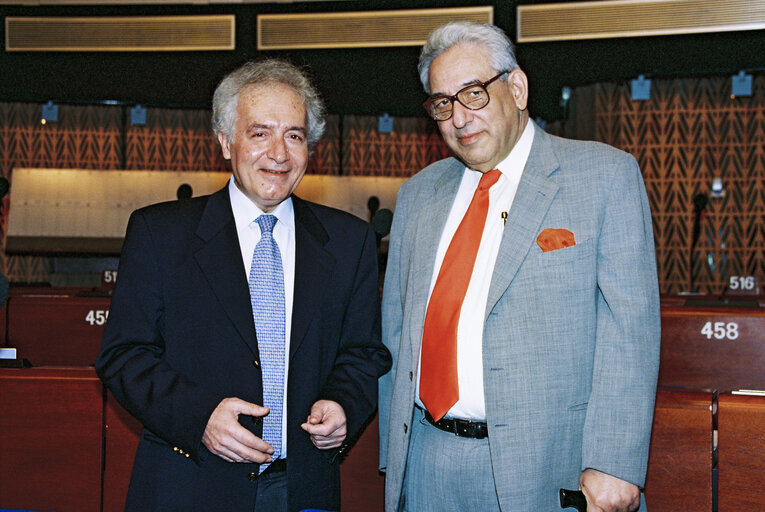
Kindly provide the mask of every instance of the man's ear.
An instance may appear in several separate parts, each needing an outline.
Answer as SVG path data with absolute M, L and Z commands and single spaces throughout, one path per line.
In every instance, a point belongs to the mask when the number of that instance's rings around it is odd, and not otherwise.
M 230 152 L 230 148 L 228 136 L 222 132 L 217 133 L 217 137 L 221 147 L 223 156 L 226 160 L 230 160 L 231 156 Z
M 526 74 L 520 69 L 515 69 L 508 75 L 508 82 L 517 108 L 522 111 L 527 108 L 528 100 L 528 80 Z

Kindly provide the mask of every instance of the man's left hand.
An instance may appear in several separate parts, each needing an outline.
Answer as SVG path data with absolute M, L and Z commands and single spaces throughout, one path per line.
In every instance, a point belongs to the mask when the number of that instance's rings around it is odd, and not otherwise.
M 633 512 L 639 509 L 640 503 L 640 491 L 637 486 L 608 474 L 589 468 L 582 472 L 579 479 L 579 485 L 586 498 L 589 512 Z
M 328 400 L 319 400 L 312 407 L 306 422 L 301 425 L 301 428 L 310 434 L 311 440 L 318 449 L 326 450 L 336 448 L 341 446 L 346 437 L 347 432 L 346 425 L 346 417 L 343 408 L 336 402 Z

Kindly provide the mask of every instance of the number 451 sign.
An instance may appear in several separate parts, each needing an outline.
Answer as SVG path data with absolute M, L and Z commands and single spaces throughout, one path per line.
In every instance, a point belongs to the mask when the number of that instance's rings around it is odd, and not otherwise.
M 756 276 L 731 276 L 728 285 L 728 292 L 732 294 L 743 295 L 759 295 L 759 284 Z

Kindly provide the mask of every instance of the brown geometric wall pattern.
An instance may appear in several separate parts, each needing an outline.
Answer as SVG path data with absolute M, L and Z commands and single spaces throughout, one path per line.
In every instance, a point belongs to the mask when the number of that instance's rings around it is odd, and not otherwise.
M 394 118 L 393 132 L 389 133 L 378 133 L 378 118 L 373 116 L 345 116 L 343 120 L 343 174 L 354 176 L 382 176 L 405 177 L 411 176 L 429 164 L 452 154 L 441 138 L 434 122 L 427 118 L 416 118 L 398 117 Z
M 652 209 L 661 291 L 666 294 L 693 291 L 712 294 L 723 293 L 731 276 L 756 276 L 762 281 L 765 276 L 765 76 L 754 76 L 752 97 L 731 97 L 731 77 L 652 80 L 650 101 L 632 101 L 629 84 L 597 84 L 595 98 L 596 138 L 633 154 L 640 164 Z M 714 178 L 721 178 L 725 192 L 723 197 L 711 198 L 702 216 L 700 237 L 691 256 L 691 234 L 694 218 L 693 197 L 700 193 L 709 195 Z M 695 278 L 695 290 L 689 290 L 691 269 Z
M 650 101 L 631 101 L 629 84 L 604 83 L 575 90 L 573 98 L 587 96 L 592 108 L 575 110 L 568 126 L 635 155 L 641 167 L 652 209 L 661 292 L 672 294 L 688 290 L 690 242 L 693 217 L 693 195 L 709 192 L 713 178 L 722 178 L 726 196 L 710 200 L 702 221 L 701 236 L 692 257 L 696 291 L 720 294 L 731 275 L 755 275 L 765 280 L 765 76 L 755 76 L 752 97 L 730 98 L 730 77 L 653 80 Z M 13 167 L 221 171 L 228 169 L 209 128 L 210 110 L 147 108 L 146 126 L 130 126 L 128 107 L 59 105 L 59 122 L 40 125 L 41 104 L 0 103 L 0 173 L 11 181 Z M 424 117 L 395 119 L 392 133 L 378 133 L 376 116 L 345 116 L 329 115 L 325 135 L 312 153 L 308 173 L 339 175 L 410 176 L 428 164 L 451 154 L 441 139 L 435 123 Z M 7 256 L 0 250 L 0 269 L 14 282 L 45 282 L 51 270 L 51 258 L 36 256 Z M 7 197 L 0 211 L 0 248 L 4 249 Z
M 184 171 L 225 171 L 227 166 L 211 129 L 211 112 L 206 109 L 190 110 L 155 108 L 146 108 L 146 125 L 133 125 L 129 123 L 125 131 L 125 169 Z
M 38 104 L 20 103 L 0 103 L 0 174 L 12 182 L 12 168 L 17 167 L 100 169 L 119 169 L 122 161 L 122 109 L 117 107 L 59 105 L 58 122 L 41 124 L 42 106 Z M 6 256 L 4 249 L 8 201 L 5 197 L 2 204 L 0 228 L 1 232 L 0 269 L 12 282 L 44 282 L 52 267 L 50 258 L 35 256 Z

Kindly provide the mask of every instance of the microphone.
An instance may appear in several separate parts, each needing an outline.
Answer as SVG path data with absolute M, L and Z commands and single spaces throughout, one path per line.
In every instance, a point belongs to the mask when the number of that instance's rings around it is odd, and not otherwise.
M 9 189 L 9 181 L 4 177 L 0 177 L 0 199 L 1 199 L 8 193 Z
M 184 183 L 179 186 L 176 193 L 178 199 L 187 199 L 192 197 L 193 191 L 192 187 L 188 184 Z
M 559 489 L 559 494 L 560 504 L 561 508 L 576 508 L 580 512 L 587 512 L 587 503 L 583 492 L 576 490 Z
M 368 200 L 367 205 L 370 214 L 370 218 L 374 217 L 378 210 L 380 205 L 380 201 L 377 196 L 371 195 Z
M 385 208 L 379 210 L 373 215 L 371 223 L 376 234 L 381 238 L 389 234 L 391 228 L 393 217 L 392 210 Z
M 694 211 L 694 220 L 692 230 L 692 235 L 689 256 L 689 272 L 690 276 L 689 281 L 689 292 L 694 293 L 694 279 L 693 258 L 693 254 L 700 235 L 701 225 L 701 219 L 702 213 L 708 204 L 709 200 L 707 195 L 703 193 L 698 193 L 693 197 Z

